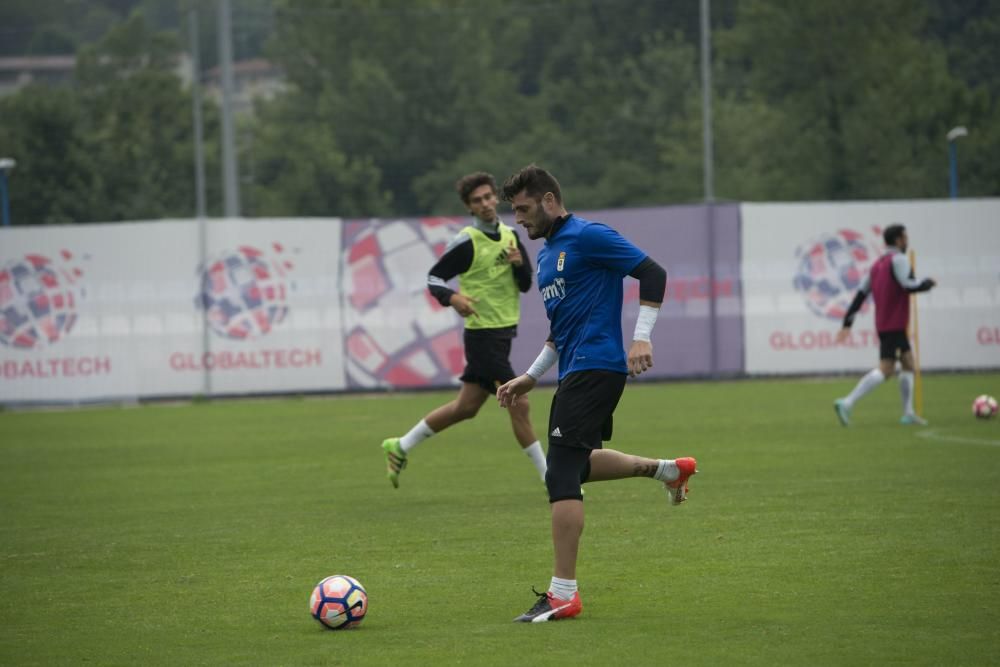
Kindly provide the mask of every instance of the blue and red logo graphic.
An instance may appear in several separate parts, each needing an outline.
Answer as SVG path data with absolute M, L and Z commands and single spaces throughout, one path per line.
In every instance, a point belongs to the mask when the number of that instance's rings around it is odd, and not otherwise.
M 75 259 L 70 251 L 62 250 L 57 260 L 38 254 L 28 254 L 7 263 L 0 270 L 0 345 L 27 350 L 38 349 L 56 342 L 70 332 L 77 318 L 76 309 L 83 293 L 78 283 L 83 274 L 81 270 L 69 264 Z
M 796 251 L 797 267 L 794 279 L 794 288 L 802 294 L 809 309 L 818 316 L 835 321 L 842 320 L 860 284 L 880 254 L 879 237 L 881 233 L 878 228 L 872 228 L 873 235 L 869 236 L 853 230 L 843 229 L 831 234 L 826 233 L 801 245 Z M 861 312 L 869 307 L 867 301 Z
M 208 326 L 217 334 L 230 340 L 243 340 L 257 338 L 268 334 L 285 319 L 289 310 L 286 301 L 293 285 L 288 278 L 294 265 L 282 257 L 284 249 L 280 243 L 272 243 L 270 254 L 251 246 L 240 246 L 234 251 L 226 251 L 200 268 L 200 293 L 196 300 L 198 306 L 206 311 Z

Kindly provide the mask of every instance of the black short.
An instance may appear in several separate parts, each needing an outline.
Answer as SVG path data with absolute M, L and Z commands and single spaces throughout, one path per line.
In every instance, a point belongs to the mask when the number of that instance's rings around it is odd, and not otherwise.
M 581 486 L 589 477 L 591 468 L 590 461 L 591 449 L 559 445 L 550 443 L 547 454 L 547 468 L 545 476 L 545 480 L 550 502 L 572 499 L 583 500 Z
M 880 359 L 884 360 L 889 359 L 894 360 L 900 357 L 904 353 L 911 350 L 911 348 L 905 331 L 894 331 L 878 332 L 880 343 Z
M 602 441 L 611 440 L 613 424 L 612 417 L 623 392 L 627 377 L 622 373 L 600 370 L 586 370 L 572 373 L 560 381 L 551 405 L 548 432 L 550 445 L 600 450 Z
M 466 366 L 460 380 L 464 382 L 477 384 L 490 393 L 495 393 L 499 386 L 516 377 L 510 362 L 510 355 L 512 343 L 511 329 L 489 330 L 466 330 L 463 337 Z

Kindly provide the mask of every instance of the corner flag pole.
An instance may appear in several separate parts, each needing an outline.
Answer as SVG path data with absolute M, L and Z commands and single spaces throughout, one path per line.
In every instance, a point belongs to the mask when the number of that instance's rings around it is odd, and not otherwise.
M 923 414 L 921 369 L 920 364 L 919 325 L 916 293 L 910 293 L 911 316 L 909 324 L 910 330 L 910 338 L 913 343 L 914 369 L 914 408 L 917 415 L 922 416 Z M 915 272 L 915 253 L 911 248 L 909 255 L 911 270 Z

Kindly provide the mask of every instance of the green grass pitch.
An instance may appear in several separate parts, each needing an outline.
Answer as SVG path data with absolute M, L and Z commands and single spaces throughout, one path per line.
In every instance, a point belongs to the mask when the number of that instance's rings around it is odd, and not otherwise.
M 380 441 L 403 432 L 454 392 L 259 401 L 0 413 L 0 665 L 728 665 L 987 665 L 1000 657 L 1000 422 L 973 419 L 970 404 L 978 393 L 1000 394 L 1000 374 L 925 375 L 926 428 L 900 427 L 897 383 L 887 382 L 856 407 L 851 428 L 839 427 L 831 405 L 857 378 L 629 385 L 616 413 L 613 448 L 652 456 L 696 455 L 701 472 L 692 481 L 689 503 L 671 508 L 658 484 L 644 478 L 588 485 L 579 577 L 585 612 L 576 619 L 534 626 L 510 622 L 535 601 L 530 586 L 546 587 L 552 570 L 548 507 L 542 484 L 515 445 L 505 413 L 489 401 L 479 416 L 420 445 L 395 491 L 385 478 Z M 355 631 L 326 631 L 308 615 L 308 596 L 317 580 L 339 572 L 357 577 L 370 592 L 370 614 Z M 531 394 L 534 423 L 543 433 L 551 388 Z

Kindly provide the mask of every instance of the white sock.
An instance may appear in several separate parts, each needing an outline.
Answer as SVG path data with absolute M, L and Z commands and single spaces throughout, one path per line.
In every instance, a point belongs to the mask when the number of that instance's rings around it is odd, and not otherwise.
M 677 480 L 679 477 L 679 470 L 674 459 L 668 459 L 666 460 L 659 460 L 657 470 L 654 474 L 654 479 L 661 481 L 669 482 Z
M 539 441 L 537 440 L 522 450 L 529 457 L 539 473 L 542 480 L 544 483 L 546 470 L 546 457 Z
M 563 600 L 570 600 L 577 591 L 577 580 L 561 579 L 553 576 L 551 582 L 549 590 L 554 596 Z
M 901 371 L 899 374 L 899 385 L 904 415 L 914 415 L 913 397 L 914 373 L 910 371 Z
M 843 400 L 848 409 L 852 408 L 855 402 L 880 384 L 886 379 L 880 369 L 875 368 L 862 377 L 858 383 L 848 396 Z
M 428 438 L 432 437 L 435 433 L 422 418 L 410 431 L 400 438 L 400 446 L 404 453 L 408 453 L 412 449 L 418 444 Z

